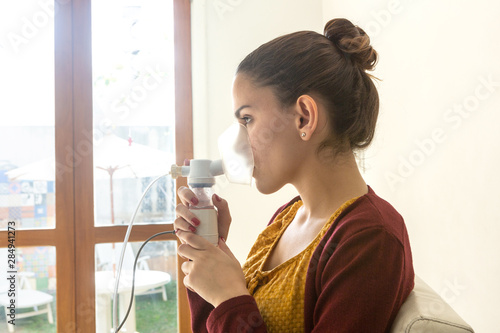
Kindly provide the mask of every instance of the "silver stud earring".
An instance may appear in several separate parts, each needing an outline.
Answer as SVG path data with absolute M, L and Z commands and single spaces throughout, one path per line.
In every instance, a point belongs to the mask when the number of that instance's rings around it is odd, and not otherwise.
M 301 137 L 305 137 L 306 135 L 305 131 L 304 133 L 303 131 L 301 134 Z

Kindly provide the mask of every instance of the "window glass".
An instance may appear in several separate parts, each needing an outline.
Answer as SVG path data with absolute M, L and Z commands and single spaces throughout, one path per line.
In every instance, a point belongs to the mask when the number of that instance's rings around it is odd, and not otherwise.
M 158 241 L 147 243 L 142 250 L 137 265 L 134 287 L 135 291 L 134 301 L 128 318 L 124 326 L 128 332 L 177 332 L 177 316 L 176 241 Z M 122 249 L 122 243 L 107 243 L 95 245 L 96 263 L 96 333 L 109 333 L 112 326 L 112 302 L 115 278 Z M 121 321 L 129 305 L 131 293 L 133 264 L 142 242 L 131 242 L 126 246 L 118 296 L 118 314 Z
M 8 221 L 15 221 L 18 229 L 51 228 L 55 227 L 55 187 L 54 88 L 54 17 L 56 9 L 53 1 L 26 0 L 8 3 L 8 10 L 0 10 L 0 72 L 2 76 L 0 83 L 1 98 L 0 109 L 0 229 L 6 229 Z M 61 165 L 61 171 L 66 166 Z
M 94 180 L 95 224 L 100 226 L 127 224 L 143 191 L 152 179 L 168 172 L 174 161 L 174 98 L 173 5 L 171 0 L 138 0 L 128 1 L 109 0 L 92 2 L 92 40 L 94 148 Z M 168 177 L 158 182 L 146 196 L 135 223 L 171 223 L 174 217 L 175 195 L 174 182 Z
M 0 331 L 17 332 L 56 332 L 56 254 L 55 247 L 42 246 L 38 247 L 23 247 L 15 248 L 15 265 L 10 267 L 9 254 L 13 254 L 12 249 L 0 248 L 0 305 L 2 305 L 0 313 Z M 16 298 L 15 316 L 9 308 L 14 297 Z M 10 326 L 9 321 L 14 320 L 14 326 Z

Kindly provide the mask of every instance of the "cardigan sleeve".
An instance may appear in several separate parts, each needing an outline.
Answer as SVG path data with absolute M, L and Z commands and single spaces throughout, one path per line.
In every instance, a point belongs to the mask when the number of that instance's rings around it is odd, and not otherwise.
M 211 312 L 214 308 L 211 304 L 207 302 L 200 296 L 196 293 L 187 289 L 186 288 L 190 307 L 191 317 L 191 327 L 193 332 L 200 333 L 208 332 L 206 326 L 207 319 Z
M 188 290 L 188 295 L 191 311 L 191 319 L 192 331 L 197 333 L 200 332 L 220 333 L 225 332 L 244 332 L 263 333 L 267 332 L 265 324 L 253 297 L 248 295 L 240 296 L 232 298 L 222 303 L 216 309 L 197 294 Z
M 208 331 L 216 333 L 231 332 L 266 333 L 267 331 L 266 326 L 258 308 L 254 298 L 249 295 L 245 295 L 235 297 L 224 302 L 214 309 L 210 315 L 207 322 Z
M 361 230 L 343 240 L 329 240 L 316 266 L 308 268 L 315 277 L 314 285 L 307 290 L 306 294 L 314 294 L 315 304 L 305 309 L 305 332 L 389 332 L 393 321 L 400 307 L 413 287 L 413 270 L 411 260 L 411 254 L 406 253 L 406 248 L 395 236 L 383 228 L 374 227 Z

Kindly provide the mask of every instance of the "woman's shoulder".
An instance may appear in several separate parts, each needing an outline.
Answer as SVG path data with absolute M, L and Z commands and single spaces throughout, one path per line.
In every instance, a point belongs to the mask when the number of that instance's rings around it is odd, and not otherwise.
M 388 202 L 376 194 L 370 186 L 368 193 L 360 197 L 352 204 L 340 215 L 332 226 L 330 232 L 331 236 L 337 236 L 334 238 L 344 238 L 349 237 L 363 231 L 370 230 L 378 230 L 382 233 L 386 233 L 392 235 L 403 245 L 408 241 L 407 229 L 403 218 L 399 212 Z

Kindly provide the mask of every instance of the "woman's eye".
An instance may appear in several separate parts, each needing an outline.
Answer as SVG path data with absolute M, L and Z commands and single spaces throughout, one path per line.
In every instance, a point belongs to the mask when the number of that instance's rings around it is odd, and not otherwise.
M 246 124 L 250 123 L 252 119 L 251 118 L 247 116 L 244 116 L 240 118 L 244 124 Z
M 238 120 L 241 124 L 246 126 L 246 125 L 250 123 L 252 119 L 250 118 L 252 117 L 246 116 L 241 116 Z

